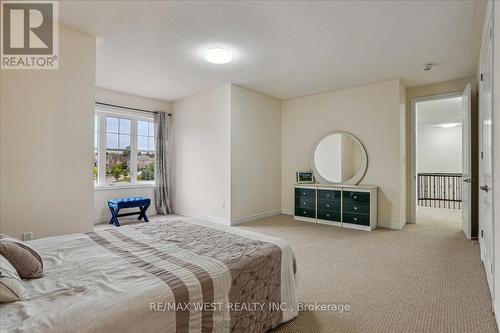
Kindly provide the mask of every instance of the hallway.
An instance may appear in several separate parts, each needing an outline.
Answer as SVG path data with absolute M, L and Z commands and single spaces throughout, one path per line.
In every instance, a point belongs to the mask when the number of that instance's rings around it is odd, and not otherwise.
M 457 229 L 461 230 L 462 225 L 462 211 L 459 209 L 454 209 L 434 208 L 430 207 L 418 206 L 417 209 L 417 224 L 422 223 L 425 225 L 429 225 L 428 227 L 432 227 L 431 225 L 439 225 L 446 229 Z

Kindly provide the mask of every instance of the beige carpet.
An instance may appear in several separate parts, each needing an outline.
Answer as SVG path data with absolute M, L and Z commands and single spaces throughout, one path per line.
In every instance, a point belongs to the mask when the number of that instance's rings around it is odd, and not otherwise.
M 408 225 L 401 231 L 378 229 L 371 232 L 359 231 L 295 221 L 292 217 L 283 215 L 246 223 L 238 227 L 283 238 L 290 242 L 297 258 L 298 270 L 298 301 L 306 303 L 349 304 L 353 310 L 344 313 L 309 311 L 300 313 L 297 318 L 276 328 L 276 332 L 312 332 L 316 333 L 369 332 L 399 333 L 410 332 L 479 332 L 483 333 L 498 332 L 491 310 L 491 300 L 479 254 L 479 244 L 465 239 L 460 229 L 459 215 L 436 209 L 426 208 L 419 212 L 417 224 Z M 176 214 L 166 217 L 152 216 L 150 221 L 180 218 Z M 135 219 L 123 220 L 124 224 L 137 223 Z M 108 228 L 108 224 L 100 224 L 95 229 Z
M 458 216 L 445 215 L 441 210 L 425 209 L 419 216 L 417 224 L 407 226 L 401 231 L 382 229 L 366 232 L 294 221 L 292 217 L 283 215 L 247 223 L 238 227 L 283 238 L 290 242 L 296 255 L 299 273 L 298 294 L 299 301 L 308 303 L 347 304 L 352 305 L 352 311 L 343 313 L 310 311 L 300 313 L 298 318 L 279 327 L 275 332 L 462 332 L 498 332 L 491 310 L 491 300 L 479 254 L 479 244 L 465 239 L 461 231 Z

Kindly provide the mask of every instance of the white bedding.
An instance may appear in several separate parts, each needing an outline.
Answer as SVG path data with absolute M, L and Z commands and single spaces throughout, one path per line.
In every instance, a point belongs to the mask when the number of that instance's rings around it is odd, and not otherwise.
M 182 221 L 165 221 L 108 229 L 99 232 L 47 238 L 30 242 L 44 258 L 44 278 L 23 281 L 29 295 L 29 300 L 0 305 L 2 332 L 235 332 L 263 332 L 297 316 L 295 292 L 295 264 L 293 252 L 287 242 L 276 238 L 222 226 L 209 226 L 198 223 Z M 261 305 L 255 304 L 246 311 L 236 311 L 234 303 L 263 303 L 267 300 L 281 304 L 281 309 L 270 311 L 260 309 Z M 172 303 L 179 310 L 166 309 Z M 207 303 L 212 305 L 207 311 Z M 280 274 L 274 274 L 276 268 Z

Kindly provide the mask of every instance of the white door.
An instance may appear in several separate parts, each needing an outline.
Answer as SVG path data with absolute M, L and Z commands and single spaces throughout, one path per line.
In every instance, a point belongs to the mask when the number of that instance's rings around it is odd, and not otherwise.
M 468 84 L 462 94 L 462 176 L 463 180 L 462 197 L 462 229 L 465 235 L 469 239 L 471 239 L 471 183 L 472 185 L 471 176 L 471 159 L 470 155 L 471 147 L 471 129 L 470 125 L 471 103 L 471 86 Z
M 479 201 L 479 238 L 481 251 L 481 255 L 485 268 L 487 278 L 491 293 L 493 294 L 493 269 L 492 265 L 493 259 L 493 203 L 492 192 L 493 170 L 492 123 L 492 73 L 493 45 L 491 35 L 485 39 L 485 42 L 481 54 L 481 78 L 479 87 L 480 121 L 481 142 L 480 147 L 481 151 L 480 162 L 480 176 L 479 182 L 480 188 Z M 491 28 L 491 16 L 488 23 Z

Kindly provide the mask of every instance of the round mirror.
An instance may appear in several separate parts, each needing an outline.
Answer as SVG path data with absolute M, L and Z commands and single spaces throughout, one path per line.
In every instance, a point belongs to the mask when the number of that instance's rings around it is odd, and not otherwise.
M 323 137 L 315 146 L 312 153 L 312 166 L 316 179 L 324 183 L 333 183 L 355 185 L 360 181 L 366 172 L 367 164 L 367 155 L 363 146 L 359 140 L 350 134 L 345 132 L 334 132 Z

